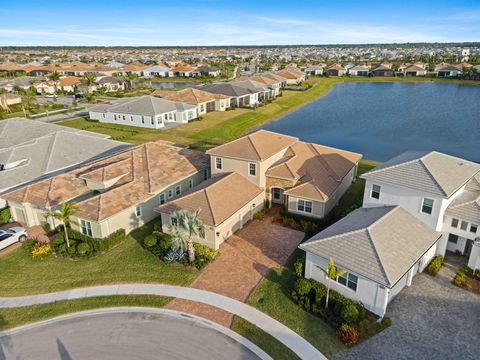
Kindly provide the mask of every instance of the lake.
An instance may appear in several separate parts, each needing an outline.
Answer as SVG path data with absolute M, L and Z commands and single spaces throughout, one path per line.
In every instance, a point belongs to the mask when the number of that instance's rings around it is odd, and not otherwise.
M 298 137 L 302 140 L 362 153 L 365 159 L 385 161 L 407 150 L 436 150 L 467 159 L 480 162 L 480 86 L 436 83 L 380 83 L 367 82 L 363 83 L 341 83 L 336 85 L 324 96 L 262 127 L 266 129 Z
M 199 83 L 187 82 L 151 82 L 150 85 L 152 88 L 161 89 L 181 89 L 189 87 L 197 86 L 198 84 Z

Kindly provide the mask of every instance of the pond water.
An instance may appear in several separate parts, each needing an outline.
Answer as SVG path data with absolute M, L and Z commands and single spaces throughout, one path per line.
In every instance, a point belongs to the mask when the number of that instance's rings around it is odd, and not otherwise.
M 365 159 L 385 161 L 407 150 L 436 150 L 470 160 L 480 162 L 480 86 L 437 83 L 372 83 L 341 83 L 336 85 L 324 96 L 262 127 L 266 129 L 298 137 L 302 140 L 362 153 Z
M 198 83 L 188 82 L 152 82 L 151 81 L 150 86 L 157 89 L 181 89 L 198 85 Z

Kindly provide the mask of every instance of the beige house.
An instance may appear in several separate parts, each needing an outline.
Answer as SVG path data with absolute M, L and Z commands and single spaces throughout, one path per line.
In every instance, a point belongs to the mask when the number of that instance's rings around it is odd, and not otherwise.
M 211 156 L 211 167 L 212 175 L 227 172 L 236 172 L 265 190 L 264 198 L 271 203 L 283 204 L 289 212 L 316 218 L 322 218 L 328 214 L 355 179 L 358 163 L 361 158 L 360 154 L 311 143 L 301 142 L 295 137 L 280 134 L 264 130 L 260 130 L 241 138 L 207 151 Z
M 216 249 L 235 232 L 243 227 L 248 221 L 252 220 L 254 214 L 263 208 L 264 196 L 264 190 L 254 184 L 235 172 L 231 172 L 218 175 L 209 180 L 204 182 L 190 192 L 161 206 L 156 209 L 161 215 L 163 231 L 168 233 L 172 225 L 176 224 L 177 219 L 172 214 L 176 211 L 182 209 L 190 211 L 200 209 L 199 217 L 205 225 L 206 229 L 204 238 L 195 238 L 195 241 Z
M 121 228 L 125 229 L 127 233 L 159 216 L 154 210 L 157 206 L 177 197 L 205 180 L 209 177 L 208 158 L 204 153 L 176 146 L 169 142 L 159 141 L 137 146 L 116 155 L 110 156 L 47 179 L 39 181 L 4 194 L 3 197 L 11 207 L 13 219 L 28 226 L 40 225 L 49 222 L 52 227 L 60 225 L 53 219 L 45 219 L 44 214 L 46 210 L 56 211 L 63 202 L 75 201 L 80 211 L 73 219 L 81 226 L 71 225 L 74 229 L 94 238 L 103 238 Z

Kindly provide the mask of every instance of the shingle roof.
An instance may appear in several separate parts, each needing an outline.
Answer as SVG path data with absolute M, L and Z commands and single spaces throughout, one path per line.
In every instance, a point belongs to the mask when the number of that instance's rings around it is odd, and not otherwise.
M 221 224 L 264 191 L 236 172 L 219 175 L 201 184 L 190 192 L 159 207 L 156 211 L 163 213 L 170 214 L 177 210 L 183 209 L 191 211 L 201 209 L 199 217 L 205 224 L 212 226 L 217 226 Z M 228 200 L 226 197 L 228 193 Z
M 156 90 L 150 95 L 163 98 L 172 101 L 177 101 L 186 103 L 196 105 L 207 102 L 214 101 L 218 99 L 229 99 L 229 97 L 225 95 L 219 94 L 214 94 L 209 92 L 194 88 L 189 88 L 175 91 Z
M 349 270 L 390 288 L 394 286 L 401 278 L 438 240 L 441 234 L 433 230 L 405 210 L 398 206 L 394 207 L 359 208 L 299 246 L 302 249 L 327 259 L 332 257 L 337 266 Z
M 226 95 L 232 97 L 236 97 L 243 96 L 251 94 L 251 91 L 243 87 L 230 83 L 213 83 L 201 87 L 200 89 L 207 92 Z
M 238 158 L 248 160 L 264 160 L 283 150 L 298 141 L 298 138 L 264 130 L 259 130 L 250 134 L 233 141 L 227 143 L 216 147 L 207 151 L 208 154 Z
M 480 189 L 478 190 L 466 190 L 451 203 L 447 208 L 445 212 L 446 215 L 475 223 L 476 225 L 480 224 Z
M 466 160 L 434 151 L 408 151 L 384 163 L 370 171 L 362 175 L 363 178 L 409 188 L 448 198 L 476 174 L 480 171 L 480 165 Z
M 135 205 L 153 196 L 157 192 L 209 167 L 209 158 L 204 153 L 176 146 L 164 140 L 140 145 L 120 153 L 66 172 L 62 174 L 28 185 L 7 193 L 3 196 L 6 200 L 20 203 L 27 202 L 41 209 L 57 205 L 65 201 L 78 201 L 78 206 L 81 210 L 78 216 L 84 219 L 96 221 L 105 219 L 125 209 Z M 86 180 L 105 183 L 109 185 L 104 192 L 96 193 L 87 184 Z

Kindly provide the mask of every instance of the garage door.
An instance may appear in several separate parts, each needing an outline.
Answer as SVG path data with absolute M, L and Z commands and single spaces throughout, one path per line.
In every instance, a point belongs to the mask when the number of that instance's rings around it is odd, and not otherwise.
M 14 208 L 14 216 L 16 221 L 22 223 L 22 224 L 26 224 L 26 217 L 24 212 L 22 209 Z

